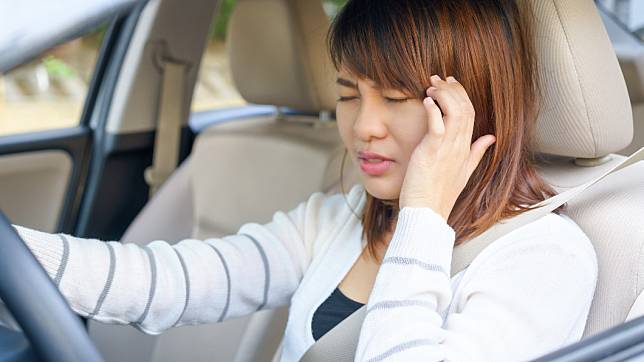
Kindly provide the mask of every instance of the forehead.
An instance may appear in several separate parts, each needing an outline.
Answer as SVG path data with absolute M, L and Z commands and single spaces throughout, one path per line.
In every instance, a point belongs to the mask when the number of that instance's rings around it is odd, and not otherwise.
M 347 85 L 345 81 L 349 81 L 349 82 L 357 85 L 358 82 L 363 83 L 373 88 L 380 88 L 380 86 L 374 81 L 370 79 L 363 77 L 358 76 L 344 68 L 340 68 L 337 73 L 337 77 L 338 81 L 337 84 L 343 85 Z

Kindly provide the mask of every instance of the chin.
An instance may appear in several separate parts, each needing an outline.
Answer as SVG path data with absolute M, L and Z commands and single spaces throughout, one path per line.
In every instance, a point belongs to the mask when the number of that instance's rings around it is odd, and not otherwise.
M 371 195 L 376 198 L 384 200 L 394 200 L 399 198 L 400 186 L 396 184 L 389 179 L 385 178 L 381 178 L 373 177 L 366 175 L 362 175 L 362 182 L 366 191 Z

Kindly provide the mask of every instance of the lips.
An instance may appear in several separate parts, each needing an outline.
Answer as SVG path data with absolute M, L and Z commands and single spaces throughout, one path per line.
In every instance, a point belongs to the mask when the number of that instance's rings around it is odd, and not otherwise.
M 359 151 L 357 155 L 359 159 L 367 161 L 373 160 L 382 161 L 393 161 L 392 159 L 383 155 L 374 152 L 364 151 Z
M 384 174 L 390 168 L 394 161 L 386 156 L 377 153 L 365 151 L 359 151 L 358 156 L 361 170 L 367 174 L 373 176 L 378 176 Z

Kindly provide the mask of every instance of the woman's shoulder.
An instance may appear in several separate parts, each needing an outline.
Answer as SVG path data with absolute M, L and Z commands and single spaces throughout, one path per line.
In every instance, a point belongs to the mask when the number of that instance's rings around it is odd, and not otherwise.
M 575 253 L 589 253 L 594 254 L 594 248 L 591 240 L 579 225 L 571 218 L 565 214 L 559 214 L 552 212 L 544 216 L 525 226 L 525 233 L 529 234 L 534 241 L 546 244 L 553 244 Z
M 543 263 L 557 264 L 564 261 L 585 267 L 596 273 L 597 267 L 597 256 L 592 242 L 579 225 L 571 218 L 564 214 L 557 214 L 552 212 L 532 222 L 522 226 L 512 231 L 493 242 L 476 257 L 472 264 L 483 264 L 493 259 L 493 263 L 514 258 L 526 258 L 542 263 L 541 267 L 546 267 Z

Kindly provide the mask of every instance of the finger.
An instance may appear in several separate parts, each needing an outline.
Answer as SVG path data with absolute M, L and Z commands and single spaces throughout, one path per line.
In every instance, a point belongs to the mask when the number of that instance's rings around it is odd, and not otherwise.
M 437 88 L 433 92 L 445 91 L 455 106 L 451 107 L 456 111 L 460 109 L 467 109 L 471 107 L 471 102 L 467 93 L 462 85 L 452 76 L 448 76 L 445 81 L 435 74 L 430 79 L 433 88 Z M 439 103 L 440 106 L 440 99 L 435 98 Z M 428 95 L 432 95 L 428 91 Z
M 467 168 L 467 172 L 468 178 L 474 171 L 478 166 L 486 151 L 496 142 L 496 138 L 494 135 L 488 134 L 477 139 L 472 145 L 470 149 L 470 155 L 468 161 Z
M 467 92 L 461 83 L 452 76 L 448 76 L 446 79 L 446 83 L 447 83 L 456 90 L 458 95 L 460 96 L 463 101 L 469 100 L 469 96 Z
M 441 112 L 435 101 L 431 97 L 427 97 L 423 100 L 423 104 L 427 112 L 427 117 L 428 133 L 441 138 L 443 137 L 446 131 L 445 126 Z
M 452 76 L 448 76 L 446 79 L 446 83 L 450 85 L 455 92 L 456 98 L 460 98 L 460 106 L 463 118 L 463 121 L 459 122 L 459 132 L 465 132 L 463 139 L 467 144 L 469 146 L 471 142 L 475 118 L 475 114 L 474 107 L 467 92 L 460 82 Z
M 427 95 L 434 99 L 439 106 L 443 114 L 446 131 L 446 138 L 455 139 L 460 132 L 461 125 L 459 124 L 460 112 L 460 102 L 455 97 L 454 90 L 449 87 L 446 82 L 441 80 L 436 76 L 432 82 L 432 87 L 428 88 Z

